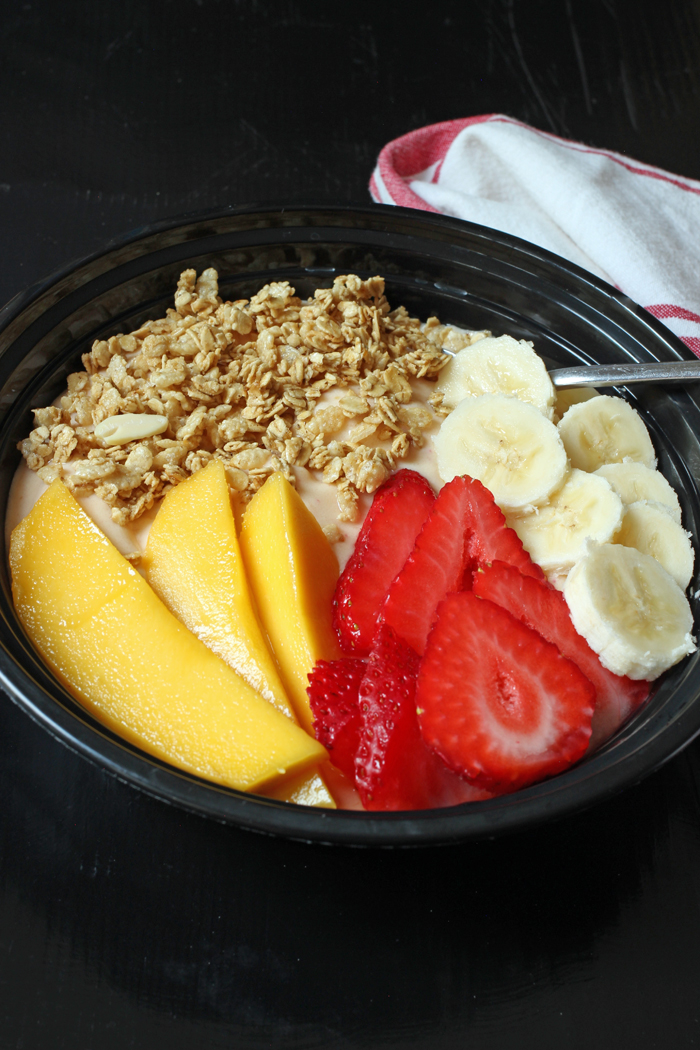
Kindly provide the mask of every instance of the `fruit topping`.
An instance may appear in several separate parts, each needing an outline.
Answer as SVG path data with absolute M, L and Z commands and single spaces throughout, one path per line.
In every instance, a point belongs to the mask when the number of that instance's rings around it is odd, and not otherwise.
M 468 497 L 468 501 L 465 520 L 465 527 L 470 533 L 469 552 L 474 562 L 481 566 L 489 564 L 496 559 L 515 566 L 524 574 L 540 579 L 545 579 L 541 569 L 531 558 L 514 530 L 508 526 L 504 515 L 496 503 L 493 494 L 478 480 L 466 477 L 463 480 Z
M 11 535 L 10 561 L 15 609 L 28 635 L 56 677 L 99 722 L 157 758 L 209 780 L 241 790 L 264 791 L 282 778 L 304 772 L 312 774 L 328 756 L 320 745 L 260 695 L 178 621 L 139 574 L 93 524 L 63 483 L 57 478 Z
M 445 419 L 434 439 L 440 476 L 445 483 L 456 476 L 466 474 L 483 482 L 493 493 L 497 503 L 505 510 L 519 510 L 542 503 L 562 484 L 568 467 L 567 456 L 556 426 L 531 404 L 503 394 L 485 394 L 462 400 Z
M 532 561 L 515 532 L 509 528 L 491 493 L 479 481 L 466 477 L 456 477 L 441 489 L 405 562 L 394 577 L 379 613 L 379 620 L 389 624 L 417 653 L 422 654 L 440 601 L 449 593 L 471 586 L 472 568 L 489 563 L 496 558 L 513 564 L 522 572 L 543 579 L 542 571 Z M 373 609 L 377 601 L 376 579 L 355 573 L 343 589 L 344 577 L 339 582 L 338 591 L 352 597 L 350 608 Z M 364 565 L 381 565 L 382 550 L 375 547 L 378 532 L 369 530 L 363 541 Z M 372 632 L 376 621 L 376 613 L 372 612 Z M 365 587 L 370 592 L 368 602 Z
M 391 583 L 403 566 L 432 507 L 435 497 L 427 481 L 415 471 L 402 469 L 392 476 L 378 489 L 358 537 L 354 551 L 338 581 L 333 603 L 333 623 L 343 650 L 365 656 L 372 646 L 377 618 Z
M 572 466 L 585 471 L 594 471 L 604 464 L 632 461 L 639 462 L 651 469 L 656 468 L 656 458 L 649 433 L 641 417 L 630 404 L 621 398 L 607 395 L 600 395 L 569 408 L 558 425 L 559 432 Z
M 428 640 L 418 679 L 416 701 L 423 738 L 455 772 L 490 790 L 513 791 L 565 769 L 583 755 L 589 743 L 595 698 L 595 689 L 574 663 L 561 656 L 557 648 L 496 604 L 466 591 L 448 596 L 438 609 L 438 618 Z
M 360 715 L 358 698 L 360 685 L 367 669 L 366 661 L 352 658 L 329 661 L 318 661 L 309 677 L 308 695 L 314 719 L 313 725 L 316 739 L 327 748 L 331 763 L 353 780 L 355 775 L 355 757 L 359 744 Z
M 459 351 L 440 373 L 435 389 L 443 395 L 443 404 L 452 409 L 463 399 L 489 393 L 504 394 L 532 404 L 551 420 L 555 394 L 554 387 L 541 357 L 535 353 L 532 342 L 522 340 L 518 341 L 508 335 L 497 337 L 486 337 Z
M 599 542 L 609 542 L 621 525 L 624 505 L 605 478 L 573 468 L 564 483 L 550 498 L 546 505 L 533 509 L 529 514 L 509 516 L 509 521 L 532 557 L 546 573 L 566 573 L 584 553 L 586 541 L 591 538 Z
M 420 658 L 409 645 L 398 638 L 391 627 L 384 625 L 377 628 L 375 645 L 370 654 L 366 671 L 360 686 L 359 699 L 361 715 L 360 741 L 355 760 L 355 780 L 366 808 L 371 809 L 421 808 L 423 792 L 421 769 L 415 769 L 415 752 L 421 754 L 425 749 L 419 733 L 415 712 L 415 686 Z
M 331 622 L 331 604 L 338 576 L 338 561 L 320 526 L 290 483 L 278 472 L 269 477 L 246 508 L 239 539 L 245 570 L 261 621 L 279 666 L 282 681 L 300 725 L 312 734 L 312 716 L 307 694 L 308 676 L 318 659 L 330 660 L 342 657 Z
M 436 754 L 427 748 L 419 730 L 415 704 L 416 677 L 420 661 L 416 653 L 387 625 L 380 625 L 359 692 L 359 703 L 361 715 L 360 742 L 355 761 L 355 781 L 366 810 L 406 810 L 439 807 L 490 797 L 486 793 L 476 791 L 445 767 Z
M 628 675 L 631 679 L 652 681 L 696 648 L 691 633 L 693 622 L 692 612 L 684 592 L 655 558 L 629 547 L 614 543 L 589 546 L 587 554 L 576 564 L 567 577 L 564 592 L 574 626 L 599 656 L 603 666 L 619 675 Z
M 689 584 L 693 573 L 694 563 L 694 551 L 688 534 L 681 525 L 675 522 L 664 506 L 650 501 L 640 500 L 625 507 L 621 526 L 614 538 L 615 543 L 634 548 L 655 558 L 673 578 L 681 589 L 685 590 Z
M 653 470 L 643 464 L 628 460 L 622 463 L 604 464 L 595 471 L 596 475 L 604 477 L 626 505 L 643 500 L 651 501 L 662 506 L 677 524 L 681 525 L 681 508 L 677 494 L 660 470 Z
M 569 610 L 563 595 L 548 583 L 524 576 L 512 566 L 499 562 L 495 563 L 474 575 L 473 593 L 497 604 L 557 647 L 563 656 L 574 662 L 595 687 L 596 703 L 592 722 L 591 749 L 608 738 L 649 695 L 649 683 L 619 676 L 604 668 L 596 654 L 573 626 Z
M 419 654 L 423 653 L 428 635 L 434 621 L 438 605 L 447 594 L 462 588 L 466 568 L 471 562 L 469 543 L 471 539 L 470 516 L 471 503 L 469 478 L 456 478 L 442 488 L 405 564 L 392 583 L 380 615 L 381 621 L 393 627 L 397 634 Z
M 166 495 L 150 530 L 142 563 L 148 582 L 173 614 L 206 645 L 225 661 L 259 693 L 290 717 L 295 718 L 255 611 L 238 540 L 223 462 L 213 459 L 208 465 L 176 486 Z

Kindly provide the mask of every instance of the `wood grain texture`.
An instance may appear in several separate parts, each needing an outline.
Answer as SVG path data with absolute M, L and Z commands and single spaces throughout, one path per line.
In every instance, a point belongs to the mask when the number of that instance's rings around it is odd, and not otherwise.
M 0 700 L 0 1046 L 28 1050 L 343 1048 L 617 1050 L 695 1046 L 700 965 L 700 744 L 694 745 L 646 782 L 608 803 L 557 825 L 496 842 L 422 851 L 366 852 L 291 844 L 218 826 L 146 798 L 57 744 L 7 700 Z M 185 212 L 264 199 L 367 200 L 367 184 L 377 152 L 386 141 L 420 124 L 499 110 L 550 131 L 700 179 L 700 3 L 691 0 L 486 0 L 413 7 L 394 1 L 337 6 L 305 0 L 213 0 L 105 3 L 6 0 L 0 9 L 0 301 L 136 226 Z

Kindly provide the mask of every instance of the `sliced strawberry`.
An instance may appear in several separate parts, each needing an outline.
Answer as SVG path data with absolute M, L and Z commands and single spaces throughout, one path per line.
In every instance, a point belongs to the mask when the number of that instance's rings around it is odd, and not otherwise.
M 317 740 L 327 748 L 331 763 L 354 780 L 354 762 L 359 742 L 360 715 L 358 704 L 359 687 L 366 670 L 366 661 L 350 658 L 330 661 L 318 660 L 309 676 L 307 692 L 314 718 L 314 731 Z
M 377 628 L 375 645 L 370 655 L 365 676 L 360 686 L 359 701 L 362 721 L 359 746 L 355 762 L 355 781 L 366 810 L 403 810 L 433 808 L 492 797 L 487 791 L 478 790 L 447 769 L 438 756 L 427 748 L 420 734 L 415 707 L 415 688 L 419 657 L 387 624 Z
M 504 515 L 495 502 L 493 495 L 482 483 L 475 479 L 465 478 L 469 483 L 469 504 L 465 517 L 465 527 L 471 531 L 469 553 L 480 566 L 486 565 L 497 559 L 515 566 L 525 575 L 529 575 L 541 580 L 545 578 L 541 568 L 533 561 L 525 550 L 516 532 L 508 527 Z
M 435 499 L 434 493 L 423 476 L 412 470 L 402 469 L 392 476 L 378 489 L 357 540 L 354 551 L 338 581 L 333 604 L 333 622 L 342 650 L 365 656 L 372 646 L 376 621 L 391 582 L 403 566 L 428 515 Z
M 381 621 L 391 625 L 398 635 L 422 655 L 439 603 L 447 594 L 461 589 L 466 567 L 470 560 L 467 542 L 471 540 L 471 530 L 465 528 L 465 519 L 469 518 L 472 504 L 471 478 L 457 477 L 442 488 L 405 564 L 392 583 L 380 614 Z
M 648 696 L 650 688 L 649 683 L 618 676 L 603 667 L 597 655 L 574 628 L 564 596 L 548 583 L 524 576 L 514 567 L 495 560 L 490 566 L 475 574 L 473 585 L 474 593 L 501 606 L 527 626 L 536 630 L 547 640 L 557 646 L 562 655 L 573 661 L 592 683 L 596 691 L 596 709 L 593 717 L 590 749 L 594 748 L 607 739 Z
M 416 695 L 420 728 L 427 743 L 455 770 L 479 786 L 492 790 L 513 791 L 564 769 L 584 755 L 590 736 L 595 697 L 594 687 L 573 662 L 561 656 L 558 650 L 499 606 L 468 591 L 448 596 L 439 608 L 437 621 L 430 634 L 419 674 Z

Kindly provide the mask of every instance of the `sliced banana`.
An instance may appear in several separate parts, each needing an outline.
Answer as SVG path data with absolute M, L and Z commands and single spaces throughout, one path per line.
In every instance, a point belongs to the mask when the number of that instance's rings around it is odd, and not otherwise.
M 490 337 L 491 332 L 487 330 L 472 330 L 456 328 L 452 326 L 433 323 L 428 323 L 423 326 L 423 330 L 430 341 L 443 348 L 447 353 L 456 354 L 461 350 L 486 337 Z
M 566 454 L 556 427 L 531 404 L 502 394 L 486 394 L 466 398 L 446 417 L 434 439 L 439 475 L 445 483 L 460 475 L 468 475 L 481 481 L 493 494 L 496 502 L 505 510 L 519 510 L 544 502 L 554 490 L 561 485 L 567 470 Z
M 557 423 L 573 404 L 581 403 L 599 395 L 599 393 L 595 388 L 589 387 L 573 387 L 561 389 L 555 388 L 555 398 L 553 414 L 553 421 Z
M 594 472 L 605 478 L 620 497 L 624 504 L 630 504 L 643 500 L 652 501 L 662 506 L 679 526 L 681 522 L 681 509 L 677 494 L 664 476 L 657 470 L 653 470 L 641 463 L 626 461 L 628 462 L 604 464 Z
M 496 337 L 487 337 L 461 350 L 440 373 L 435 389 L 443 395 L 443 404 L 452 409 L 465 398 L 478 396 L 488 393 L 506 394 L 532 404 L 548 418 L 552 418 L 555 390 L 541 358 L 535 353 L 532 343 L 524 340 L 518 341 L 507 335 Z
M 586 554 L 571 570 L 566 581 L 564 592 L 574 626 L 598 655 L 603 665 L 614 673 L 638 680 L 653 680 L 696 648 L 691 633 L 693 622 L 691 609 L 683 591 L 656 559 L 635 549 L 617 544 L 592 544 Z
M 694 552 L 688 535 L 683 528 L 672 519 L 663 506 L 649 501 L 639 501 L 626 506 L 620 529 L 614 539 L 615 543 L 634 548 L 656 559 L 666 570 L 683 590 L 687 587 L 692 576 L 694 563 Z
M 601 543 L 610 541 L 621 525 L 624 509 L 621 500 L 604 478 L 573 468 L 562 486 L 551 495 L 547 504 L 524 516 L 508 516 L 508 523 L 517 533 L 532 558 L 549 575 L 557 576 L 567 572 L 585 553 L 586 542 L 589 538 Z
M 656 468 L 656 458 L 649 433 L 641 417 L 634 408 L 621 398 L 603 394 L 568 408 L 557 426 L 572 466 L 590 472 L 594 471 L 604 464 L 623 462 L 629 460 L 642 463 L 651 469 Z

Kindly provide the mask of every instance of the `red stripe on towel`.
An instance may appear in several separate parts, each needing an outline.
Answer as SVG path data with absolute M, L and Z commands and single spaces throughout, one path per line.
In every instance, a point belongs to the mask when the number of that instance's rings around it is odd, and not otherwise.
M 697 314 L 685 308 L 671 304 L 656 304 L 645 307 L 646 310 L 659 319 L 672 318 L 678 318 L 700 323 L 700 315 Z
M 700 195 L 700 184 L 695 180 L 683 180 L 659 169 L 630 162 L 619 155 L 607 150 L 595 148 L 541 130 L 500 114 L 488 114 L 434 124 L 417 129 L 389 142 L 380 152 L 377 167 L 388 195 L 395 204 L 434 212 L 438 211 L 413 192 L 406 182 L 434 164 L 437 165 L 431 179 L 434 184 L 438 182 L 445 156 L 458 134 L 468 126 L 490 122 L 512 124 L 578 152 L 603 156 L 632 173 L 665 182 L 685 191 Z M 371 189 L 374 198 L 379 200 L 376 183 Z
M 377 166 L 387 192 L 395 204 L 435 212 L 439 212 L 411 190 L 406 181 L 437 163 L 438 167 L 432 179 L 437 182 L 437 175 L 447 152 L 456 137 L 466 126 L 498 119 L 498 115 L 485 115 L 465 119 L 449 121 L 417 129 L 388 143 L 379 154 Z M 375 181 L 372 191 L 373 196 L 379 197 Z
M 698 357 L 700 358 L 700 338 L 696 337 L 680 337 L 682 342 Z

